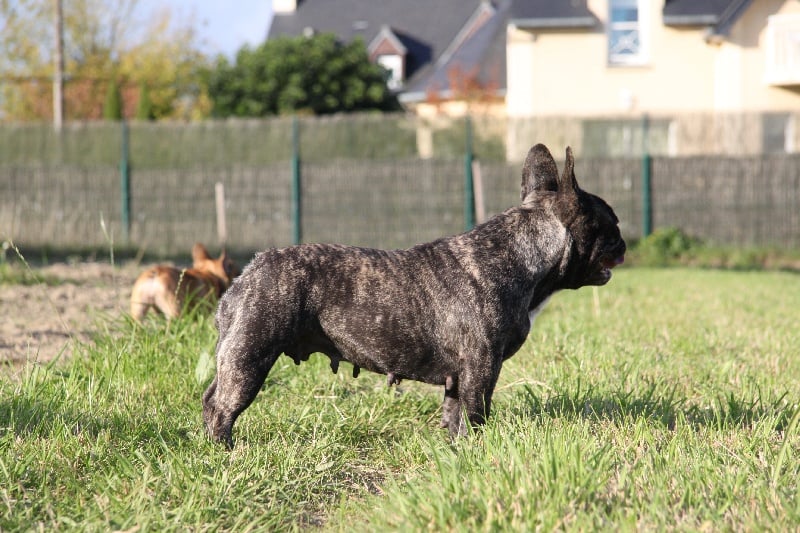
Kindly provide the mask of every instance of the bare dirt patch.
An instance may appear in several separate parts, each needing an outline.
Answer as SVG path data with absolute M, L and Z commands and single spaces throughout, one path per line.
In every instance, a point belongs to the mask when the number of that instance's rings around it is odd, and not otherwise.
M 132 284 L 135 278 L 146 266 L 133 263 L 112 266 L 107 263 L 61 263 L 34 269 L 37 279 L 48 280 L 30 285 L 0 284 L 0 364 L 21 365 L 27 361 L 48 362 L 59 356 L 68 358 L 74 351 L 73 340 L 87 341 L 103 321 L 115 319 L 128 312 L 128 301 Z

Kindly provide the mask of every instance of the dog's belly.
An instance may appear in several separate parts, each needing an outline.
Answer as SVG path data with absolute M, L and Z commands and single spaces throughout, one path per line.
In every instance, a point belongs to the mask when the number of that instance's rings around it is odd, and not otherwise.
M 382 374 L 393 374 L 400 379 L 409 379 L 434 384 L 444 384 L 447 376 L 456 373 L 455 358 L 446 353 L 437 341 L 426 334 L 424 330 L 404 326 L 385 319 L 381 320 L 382 315 L 373 315 L 373 320 L 366 323 L 359 320 L 351 320 L 321 321 L 322 331 L 314 336 L 314 350 L 328 355 L 332 360 L 341 359 L 366 370 Z
M 296 363 L 307 360 L 312 353 L 322 353 L 334 359 L 344 359 L 344 357 L 332 341 L 323 334 L 317 331 L 305 331 L 298 335 L 284 350 L 284 354 L 295 360 Z

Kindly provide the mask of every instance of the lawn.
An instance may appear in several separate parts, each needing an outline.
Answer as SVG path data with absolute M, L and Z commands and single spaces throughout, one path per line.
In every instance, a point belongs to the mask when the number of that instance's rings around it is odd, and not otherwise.
M 526 344 L 504 367 L 495 396 L 492 418 L 482 431 L 453 443 L 438 425 L 441 390 L 407 381 L 387 389 L 385 377 L 364 372 L 354 380 L 346 363 L 335 376 L 321 355 L 298 367 L 284 356 L 277 363 L 255 403 L 242 415 L 234 429 L 235 447 L 231 453 L 210 442 L 202 431 L 200 397 L 213 372 L 214 327 L 211 317 L 194 317 L 167 324 L 155 320 L 140 328 L 121 318 L 105 320 L 102 332 L 68 361 L 29 367 L 20 378 L 0 378 L 0 531 L 72 529 L 91 531 L 277 530 L 318 528 L 337 531 L 414 530 L 474 531 L 591 530 L 792 530 L 800 526 L 799 476 L 800 276 L 785 272 L 621 268 L 607 286 L 558 293 L 537 320 Z

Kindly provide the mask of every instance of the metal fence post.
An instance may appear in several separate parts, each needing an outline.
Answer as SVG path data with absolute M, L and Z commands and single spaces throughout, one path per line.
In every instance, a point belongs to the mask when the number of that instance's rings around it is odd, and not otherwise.
M 648 141 L 649 129 L 649 119 L 646 113 L 642 119 L 642 141 L 643 145 L 642 158 L 642 229 L 643 239 L 652 234 L 652 158 L 649 152 L 649 145 Z
M 124 243 L 128 244 L 130 233 L 130 206 L 131 202 L 130 195 L 130 173 L 129 144 L 129 128 L 126 120 L 122 120 L 121 125 L 122 140 L 121 147 L 120 172 L 121 186 L 121 216 L 122 238 Z
M 475 224 L 475 201 L 474 194 L 473 159 L 472 127 L 470 118 L 468 114 L 465 118 L 465 175 L 464 208 L 464 216 L 465 230 L 469 230 L 473 228 Z
M 294 115 L 292 123 L 292 176 L 291 189 L 292 237 L 293 244 L 300 244 L 302 240 L 301 191 L 300 158 L 299 125 L 297 116 Z

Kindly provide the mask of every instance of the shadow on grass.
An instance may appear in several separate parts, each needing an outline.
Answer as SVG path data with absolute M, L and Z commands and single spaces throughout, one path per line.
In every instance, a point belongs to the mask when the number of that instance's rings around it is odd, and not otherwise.
M 633 420 L 643 418 L 673 431 L 678 422 L 695 427 L 707 427 L 715 429 L 750 428 L 763 422 L 774 426 L 774 431 L 784 431 L 799 407 L 787 401 L 788 391 L 776 397 L 765 399 L 760 396 L 751 398 L 738 397 L 731 393 L 717 397 L 706 405 L 698 405 L 688 398 L 677 393 L 675 389 L 664 391 L 654 384 L 641 391 L 596 391 L 592 387 L 582 388 L 579 383 L 576 391 L 557 391 L 546 396 L 539 393 L 529 386 L 525 386 L 520 394 L 524 400 L 514 408 L 516 415 L 537 418 L 579 418 L 598 421 L 606 421 L 621 425 L 629 423 Z
M 40 438 L 45 439 L 79 437 L 92 441 L 105 434 L 112 440 L 122 440 L 129 446 L 145 441 L 160 441 L 171 447 L 180 445 L 192 438 L 190 429 L 184 424 L 172 424 L 168 419 L 155 419 L 144 413 L 139 414 L 121 411 L 109 413 L 107 409 L 92 410 L 88 407 L 84 409 L 59 402 L 51 396 L 38 399 L 25 394 L 14 398 L 0 400 L 0 441 L 10 434 L 15 437 L 30 439 Z

